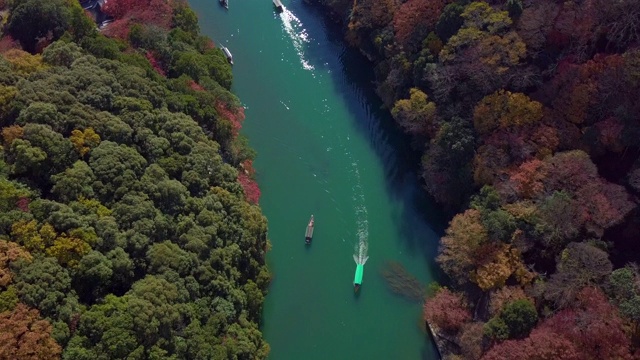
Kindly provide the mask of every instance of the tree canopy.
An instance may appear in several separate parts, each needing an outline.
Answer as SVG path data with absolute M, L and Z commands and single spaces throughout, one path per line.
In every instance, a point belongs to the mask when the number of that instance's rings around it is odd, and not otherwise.
M 238 134 L 244 115 L 239 101 L 229 90 L 232 80 L 231 68 L 220 51 L 199 33 L 196 16 L 183 1 L 134 2 L 110 1 L 105 9 L 117 19 L 100 33 L 76 2 L 18 0 L 5 5 L 9 15 L 2 45 L 16 38 L 23 48 L 0 49 L 0 121 L 2 140 L 0 166 L 0 359 L 264 359 L 270 350 L 257 327 L 270 276 L 265 264 L 267 223 L 258 206 L 259 194 L 251 164 L 255 154 Z
M 375 70 L 376 92 L 421 156 L 423 187 L 451 216 L 436 261 L 447 276 L 443 279 L 454 299 L 465 299 L 472 318 L 450 331 L 432 311 L 424 316 L 441 328 L 446 337 L 459 345 L 453 352 L 470 359 L 614 358 L 625 359 L 640 354 L 637 340 L 640 299 L 637 286 L 623 286 L 624 281 L 637 282 L 636 265 L 640 260 L 637 239 L 640 232 L 640 148 L 637 139 L 640 132 L 639 29 L 637 1 L 623 0 L 612 3 L 601 0 L 571 1 L 538 0 L 534 1 L 412 0 L 395 2 L 366 0 L 316 0 L 344 18 L 346 41 L 366 55 Z M 621 339 L 599 340 L 603 345 L 619 341 L 618 352 L 606 354 L 585 345 L 573 331 L 552 329 L 562 317 L 571 323 L 584 312 L 582 306 L 611 307 L 611 313 L 621 313 L 627 335 L 614 331 Z M 460 303 L 429 300 L 424 305 L 444 304 L 441 311 L 461 314 Z M 611 297 L 607 300 L 593 294 L 604 291 Z

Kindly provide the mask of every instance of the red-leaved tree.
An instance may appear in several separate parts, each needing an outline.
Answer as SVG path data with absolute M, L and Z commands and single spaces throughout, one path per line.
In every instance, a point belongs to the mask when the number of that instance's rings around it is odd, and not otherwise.
M 485 360 L 544 360 L 549 359 L 576 360 L 580 360 L 580 355 L 573 343 L 561 335 L 541 329 L 534 329 L 528 338 L 521 340 L 511 340 L 505 341 L 494 346 L 480 359 Z
M 171 25 L 173 11 L 172 10 L 171 0 L 107 0 L 102 9 L 105 13 L 114 17 L 116 21 L 108 25 L 105 31 L 107 35 L 125 38 L 132 23 L 138 23 L 146 25 L 153 25 L 168 30 Z
M 188 84 L 189 88 L 195 91 L 205 91 L 205 88 L 203 87 L 199 84 L 193 80 L 189 80 Z
M 541 330 L 555 333 L 570 340 L 574 344 L 580 355 L 580 359 L 631 359 L 630 352 L 630 341 L 625 332 L 624 326 L 617 309 L 609 303 L 605 295 L 598 288 L 586 287 L 577 296 L 577 301 L 572 308 L 561 311 L 546 321 L 540 326 Z
M 104 5 L 101 9 L 103 12 L 117 19 L 123 18 L 126 14 L 139 6 L 141 2 L 134 0 L 106 0 Z
M 608 359 L 631 360 L 630 343 L 617 309 L 609 302 L 601 290 L 591 287 L 586 287 L 577 295 L 577 301 L 572 308 L 560 311 L 534 329 L 528 338 L 521 340 L 515 340 L 506 341 L 495 346 L 485 354 L 482 360 L 540 359 L 597 360 Z
M 129 35 L 131 23 L 128 19 L 119 19 L 111 23 L 104 29 L 103 34 L 107 36 L 122 39 L 127 39 Z
M 251 179 L 248 174 L 243 171 L 239 171 L 238 176 L 238 180 L 243 188 L 245 193 L 245 197 L 247 201 L 253 204 L 258 204 L 261 193 L 258 185 L 255 180 Z
M 154 70 L 158 73 L 163 76 L 166 76 L 166 74 L 161 63 L 159 62 L 153 52 L 149 51 L 145 52 L 145 56 L 150 63 Z
M 9 50 L 11 49 L 15 49 L 20 48 L 20 46 L 19 42 L 15 41 L 10 35 L 6 35 L 0 39 L 0 53 L 4 53 Z
M 241 128 L 242 128 L 242 123 L 245 119 L 244 108 L 242 107 L 230 109 L 228 105 L 221 101 L 217 101 L 215 105 L 216 111 L 225 119 L 231 122 L 233 130 L 233 136 L 237 137 Z
M 544 164 L 541 160 L 534 159 L 520 165 L 517 169 L 511 172 L 509 179 L 513 185 L 517 194 L 523 198 L 532 198 L 541 193 L 544 189 L 543 183 L 540 181 L 545 178 L 545 173 L 542 168 Z
M 16 207 L 21 211 L 25 212 L 29 212 L 29 198 L 25 197 L 20 197 L 16 202 Z
M 575 194 L 575 200 L 572 200 L 572 204 L 584 227 L 589 231 L 597 236 L 601 236 L 604 230 L 620 223 L 635 206 L 623 186 L 610 183 L 600 177 L 597 169 L 587 154 L 581 151 L 571 151 L 569 152 L 559 153 L 547 160 L 543 170 L 547 175 L 543 181 L 546 193 L 550 193 L 556 190 L 563 190 Z
M 454 333 L 458 331 L 462 325 L 471 319 L 471 315 L 462 295 L 452 292 L 446 288 L 441 288 L 433 297 L 426 300 L 423 306 L 423 313 L 424 319 L 434 326 L 445 331 Z
M 410 0 L 402 4 L 395 14 L 393 21 L 393 26 L 397 40 L 406 46 L 409 42 L 421 42 L 428 32 L 433 30 L 445 5 L 445 0 Z

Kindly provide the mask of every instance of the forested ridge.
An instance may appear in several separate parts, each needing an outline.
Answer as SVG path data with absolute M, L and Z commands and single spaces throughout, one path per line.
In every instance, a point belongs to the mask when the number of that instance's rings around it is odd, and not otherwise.
M 262 304 L 270 278 L 263 259 L 268 248 L 267 223 L 257 203 L 260 194 L 253 177 L 252 159 L 254 155 L 239 132 L 244 115 L 240 101 L 229 91 L 232 81 L 231 68 L 221 51 L 199 32 L 196 14 L 181 0 L 109 1 L 102 10 L 116 20 L 98 31 L 94 18 L 74 0 L 0 0 L 0 123 L 2 139 L 0 162 L 0 359 L 130 359 L 264 359 L 270 350 L 259 330 Z
M 497 0 L 493 1 L 435 0 L 307 0 L 324 6 L 330 16 L 342 23 L 346 41 L 366 55 L 375 68 L 377 92 L 397 122 L 411 136 L 414 146 L 423 153 L 421 168 L 426 190 L 452 215 L 436 260 L 449 280 L 425 301 L 424 314 L 446 346 L 446 359 L 640 359 L 640 275 L 636 263 L 640 260 L 638 196 L 640 192 L 640 101 L 640 8 L 636 0 Z

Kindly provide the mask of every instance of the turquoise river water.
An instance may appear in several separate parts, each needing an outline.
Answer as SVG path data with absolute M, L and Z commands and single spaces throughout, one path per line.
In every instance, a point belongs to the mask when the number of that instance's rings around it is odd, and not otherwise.
M 421 189 L 417 172 L 418 156 L 410 150 L 407 139 L 398 131 L 374 94 L 370 66 L 356 51 L 345 47 L 337 29 L 323 17 L 321 10 L 300 0 L 283 0 L 285 11 L 277 14 L 270 0 L 229 0 L 229 10 L 225 11 L 216 0 L 190 0 L 191 7 L 198 13 L 202 31 L 217 44 L 227 46 L 234 55 L 234 84 L 232 90 L 244 103 L 246 116 L 243 131 L 258 154 L 255 164 L 262 193 L 260 204 L 269 221 L 269 237 L 273 246 L 266 259 L 274 277 L 264 308 L 262 330 L 271 347 L 271 360 L 382 359 L 396 360 L 436 359 L 435 350 L 422 326 L 420 303 L 409 301 L 391 292 L 380 272 L 389 261 L 399 262 L 425 285 L 437 274 L 433 262 L 444 220 Z M 368 245 L 369 259 L 364 267 L 364 284 L 356 296 L 353 291 L 354 255 L 361 245 Z M 315 232 L 311 246 L 304 245 L 304 232 L 311 213 L 315 216 Z

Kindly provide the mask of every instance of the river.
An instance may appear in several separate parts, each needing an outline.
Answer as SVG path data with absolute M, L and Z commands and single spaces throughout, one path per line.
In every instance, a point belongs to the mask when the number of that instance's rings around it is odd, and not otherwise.
M 262 331 L 271 348 L 271 360 L 382 359 L 436 359 L 435 350 L 422 326 L 421 305 L 392 294 L 380 273 L 388 261 L 397 261 L 426 285 L 437 273 L 433 263 L 444 219 L 421 189 L 416 167 L 420 159 L 409 148 L 407 139 L 395 127 L 372 90 L 370 65 L 356 51 L 345 47 L 335 26 L 327 22 L 318 9 L 299 0 L 283 0 L 285 11 L 277 15 L 270 0 L 230 0 L 227 12 L 214 0 L 189 0 L 199 17 L 202 32 L 219 44 L 227 46 L 234 55 L 234 84 L 232 90 L 244 103 L 246 116 L 243 131 L 258 154 L 255 164 L 262 193 L 260 204 L 269 222 L 269 237 L 273 246 L 266 259 L 274 278 L 264 306 Z M 356 265 L 353 258 L 354 248 L 361 241 L 368 242 L 368 260 L 364 268 L 364 281 L 359 293 L 355 296 L 352 285 Z M 311 246 L 304 245 L 304 232 L 311 213 L 315 216 L 315 232 Z

